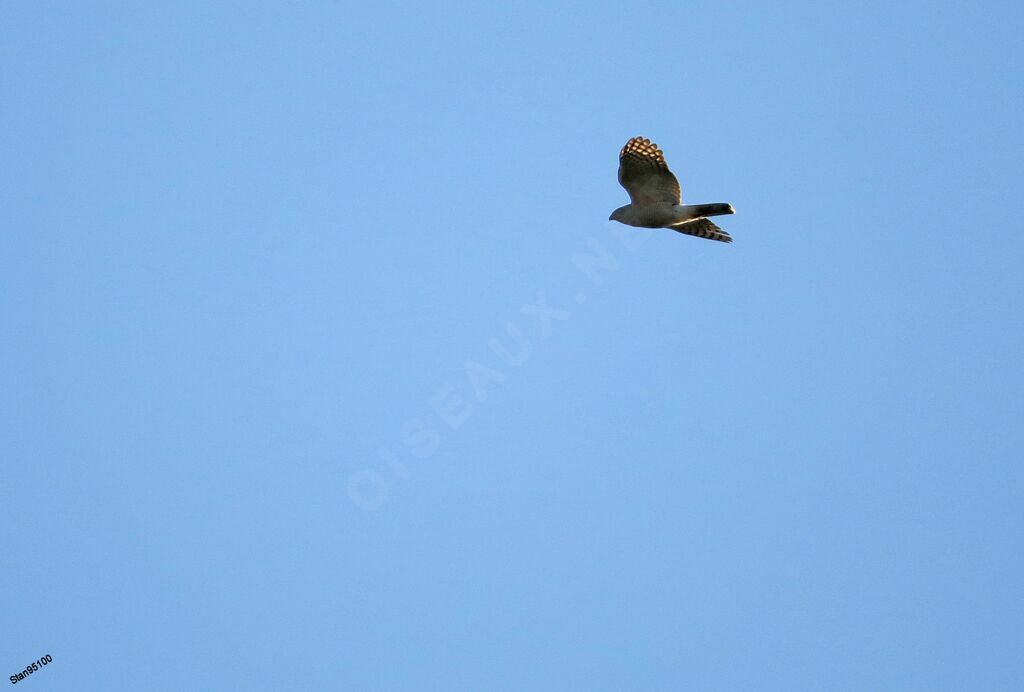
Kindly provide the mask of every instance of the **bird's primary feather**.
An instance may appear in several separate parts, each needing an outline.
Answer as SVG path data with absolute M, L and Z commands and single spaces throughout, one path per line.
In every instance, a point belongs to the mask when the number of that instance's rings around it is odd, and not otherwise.
M 620 152 L 620 163 L 618 173 L 619 182 L 627 191 L 633 204 L 641 205 L 666 202 L 673 204 L 681 204 L 681 196 L 679 184 L 673 173 L 669 170 L 662 151 L 648 139 L 641 137 L 634 137 L 629 140 Z
M 732 239 L 730 235 L 707 218 L 700 218 L 680 224 L 667 227 L 684 234 L 727 243 L 731 243 Z

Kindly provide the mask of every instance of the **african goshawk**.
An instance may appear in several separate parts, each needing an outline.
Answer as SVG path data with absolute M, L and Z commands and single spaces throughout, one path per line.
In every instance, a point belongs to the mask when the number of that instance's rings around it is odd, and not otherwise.
M 678 181 L 668 167 L 662 151 L 648 139 L 641 137 L 634 137 L 627 142 L 620 152 L 619 159 L 618 180 L 629 194 L 631 204 L 615 209 L 608 218 L 631 226 L 651 228 L 668 228 L 684 234 L 725 242 L 732 242 L 730 235 L 705 217 L 735 213 L 733 207 L 727 203 L 715 203 L 691 205 L 683 205 Z

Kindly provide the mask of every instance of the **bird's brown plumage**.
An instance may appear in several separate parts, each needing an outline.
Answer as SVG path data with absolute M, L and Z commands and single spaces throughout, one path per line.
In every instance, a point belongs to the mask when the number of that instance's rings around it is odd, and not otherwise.
M 727 243 L 732 243 L 732 237 L 725 231 L 708 219 L 703 217 L 698 219 L 667 227 L 673 230 L 684 234 Z
M 662 151 L 656 144 L 643 137 L 633 137 L 621 148 L 618 175 L 619 182 L 627 191 L 633 204 L 640 205 L 658 203 L 681 204 L 681 196 L 679 184 L 673 173 L 669 170 Z

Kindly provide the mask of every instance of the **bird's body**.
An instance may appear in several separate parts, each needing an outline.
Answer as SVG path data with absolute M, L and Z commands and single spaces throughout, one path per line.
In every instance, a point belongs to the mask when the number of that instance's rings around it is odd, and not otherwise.
M 618 213 L 615 219 L 628 225 L 649 228 L 658 228 L 669 227 L 704 217 L 734 213 L 730 205 L 722 204 L 687 205 L 664 203 L 654 203 L 642 205 L 629 204 L 616 210 L 613 214 Z
M 729 203 L 683 205 L 678 181 L 668 168 L 661 150 L 651 140 L 634 136 L 620 151 L 619 181 L 629 194 L 632 203 L 616 209 L 609 218 L 631 226 L 650 228 L 668 228 L 686 234 L 731 243 L 731 236 L 705 217 L 735 213 Z

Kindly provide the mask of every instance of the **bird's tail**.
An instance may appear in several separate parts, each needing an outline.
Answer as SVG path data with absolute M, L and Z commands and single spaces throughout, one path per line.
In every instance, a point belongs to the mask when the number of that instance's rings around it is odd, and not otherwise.
M 734 210 L 731 204 L 727 203 L 709 203 L 708 204 L 682 205 L 680 207 L 688 217 L 692 218 L 734 214 Z

